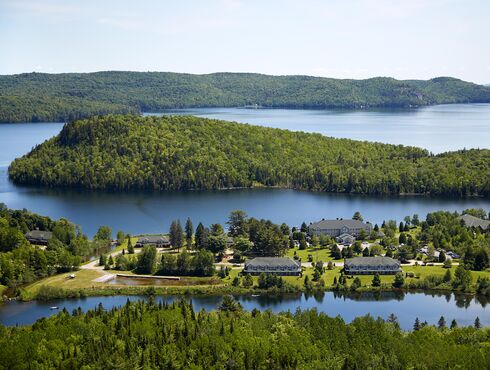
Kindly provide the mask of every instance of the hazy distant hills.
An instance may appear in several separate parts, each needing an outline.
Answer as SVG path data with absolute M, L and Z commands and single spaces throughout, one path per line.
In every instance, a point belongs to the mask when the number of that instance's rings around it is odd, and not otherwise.
M 43 74 L 35 73 L 0 76 L 0 122 L 45 121 L 69 120 L 98 114 L 151 112 L 171 108 L 202 107 L 225 107 L 255 105 L 266 107 L 297 108 L 343 108 L 352 109 L 374 107 L 405 107 L 447 103 L 463 103 L 490 102 L 490 88 L 449 77 L 441 77 L 428 80 L 400 80 L 382 77 L 363 80 L 337 79 L 303 76 L 276 76 L 242 73 L 219 73 L 200 75 L 163 72 L 98 72 L 94 73 Z

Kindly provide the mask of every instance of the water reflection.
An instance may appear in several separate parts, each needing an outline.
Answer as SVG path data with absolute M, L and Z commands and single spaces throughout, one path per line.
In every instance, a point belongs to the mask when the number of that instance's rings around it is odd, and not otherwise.
M 448 322 L 454 318 L 460 326 L 472 325 L 476 317 L 480 318 L 482 325 L 490 326 L 490 316 L 486 309 L 488 298 L 443 292 L 439 293 L 406 292 L 395 291 L 391 292 L 364 292 L 360 293 L 326 292 L 320 292 L 312 294 L 258 295 L 242 295 L 236 297 L 246 311 L 257 310 L 275 312 L 294 312 L 298 310 L 315 309 L 332 317 L 340 316 L 344 321 L 349 322 L 356 317 L 368 315 L 385 319 L 392 313 L 398 317 L 401 327 L 410 330 L 416 317 L 431 324 L 436 324 L 442 314 Z M 80 307 L 82 311 L 93 309 L 101 302 L 106 310 L 121 306 L 128 300 L 149 299 L 144 296 L 109 296 L 59 300 L 48 302 L 7 302 L 0 306 L 0 322 L 5 325 L 20 325 L 31 324 L 40 318 L 50 316 L 58 312 L 49 309 L 53 306 L 58 306 L 60 310 L 65 308 L 70 312 Z M 221 296 L 197 296 L 184 296 L 188 300 L 192 300 L 196 311 L 217 309 L 221 301 Z M 182 296 L 158 296 L 155 301 L 169 304 L 176 300 L 181 300 Z

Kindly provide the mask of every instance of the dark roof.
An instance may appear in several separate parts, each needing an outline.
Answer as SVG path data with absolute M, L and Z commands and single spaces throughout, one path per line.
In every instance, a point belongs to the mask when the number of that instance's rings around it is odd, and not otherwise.
M 400 265 L 399 261 L 392 259 L 394 258 L 386 257 L 354 257 L 356 258 L 348 259 L 344 262 L 346 266 L 354 265 L 367 266 L 398 266 Z
M 490 224 L 490 220 L 486 220 L 473 216 L 469 214 L 465 214 L 460 217 L 460 219 L 464 221 L 465 226 L 470 227 L 479 227 L 484 230 L 488 228 Z
M 309 228 L 318 229 L 340 229 L 345 226 L 351 229 L 360 228 L 366 228 L 368 225 L 362 221 L 350 219 L 338 219 L 336 220 L 324 220 L 310 224 Z
M 339 234 L 338 238 L 342 238 L 341 239 L 349 237 L 350 238 L 354 238 L 355 240 L 355 237 L 350 234 L 346 233 L 344 233 L 340 235 Z
M 25 234 L 25 236 L 28 240 L 29 239 L 48 240 L 52 238 L 52 232 L 49 231 L 33 230 Z
M 244 266 L 266 266 L 270 267 L 285 266 L 291 266 L 299 268 L 299 263 L 296 262 L 289 258 L 275 257 L 257 257 L 253 259 L 246 262 Z
M 145 244 L 162 243 L 167 243 L 169 242 L 169 238 L 167 236 L 157 235 L 147 235 L 149 236 L 144 236 L 139 238 L 137 242 L 138 243 Z

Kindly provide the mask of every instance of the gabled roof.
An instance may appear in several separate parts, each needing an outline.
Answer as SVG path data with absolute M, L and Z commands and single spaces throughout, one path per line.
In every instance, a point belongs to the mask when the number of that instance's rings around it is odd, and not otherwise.
M 300 267 L 298 263 L 289 258 L 275 257 L 257 257 L 251 260 L 250 260 L 245 263 L 245 266 L 261 266 L 274 267 L 283 266 L 294 267 L 298 268 Z
M 478 227 L 484 230 L 486 230 L 490 225 L 490 220 L 486 220 L 473 216 L 469 214 L 465 214 L 460 217 L 461 220 L 463 220 L 466 227 Z
M 324 220 L 313 223 L 309 225 L 310 228 L 317 229 L 340 229 L 345 226 L 350 229 L 363 228 L 367 227 L 367 224 L 363 222 L 358 220 L 348 219 L 337 219 L 335 220 Z
M 400 265 L 399 261 L 393 259 L 389 257 L 354 257 L 356 258 L 348 259 L 344 262 L 346 266 L 354 265 L 359 266 L 398 266 Z
M 347 233 L 344 233 L 338 236 L 339 239 L 343 239 L 348 237 L 349 238 L 354 238 L 355 240 L 355 237 Z
M 141 243 L 144 244 L 144 243 L 149 244 L 163 242 L 163 243 L 167 243 L 169 242 L 169 238 L 167 236 L 159 235 L 147 235 L 149 236 L 144 236 L 139 238 L 137 242 L 137 243 Z
M 52 238 L 52 232 L 49 231 L 33 230 L 25 234 L 25 236 L 28 240 L 29 239 L 48 240 Z

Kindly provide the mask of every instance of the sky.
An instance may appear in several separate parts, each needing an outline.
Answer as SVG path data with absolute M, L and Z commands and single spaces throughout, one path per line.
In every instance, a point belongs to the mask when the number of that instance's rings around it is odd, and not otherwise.
M 296 74 L 340 78 L 364 78 L 387 76 L 402 79 L 427 79 L 439 76 L 451 76 L 478 83 L 490 83 L 490 0 L 304 0 L 300 1 L 248 0 L 136 0 L 0 0 L 0 74 L 14 74 L 26 72 L 87 72 L 107 70 L 164 71 L 193 73 L 232 72 L 249 72 L 282 75 Z

